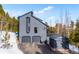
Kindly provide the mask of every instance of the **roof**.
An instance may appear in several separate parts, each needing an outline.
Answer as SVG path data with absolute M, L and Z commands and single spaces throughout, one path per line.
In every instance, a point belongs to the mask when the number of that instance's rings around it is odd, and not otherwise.
M 49 26 L 47 25 L 46 24 L 42 22 L 42 20 L 34 16 L 33 17 L 33 12 L 32 11 L 27 13 L 26 13 L 21 16 L 18 17 L 18 19 L 23 16 L 27 15 L 27 14 L 31 13 L 31 16 L 37 20 L 41 23 L 46 26 Z
M 42 20 L 32 15 L 32 17 L 39 21 L 41 23 L 45 25 L 45 26 L 49 26 L 47 25 L 46 24 L 42 22 Z
M 57 34 L 52 34 L 51 33 L 50 38 L 54 38 L 61 37 L 61 35 Z

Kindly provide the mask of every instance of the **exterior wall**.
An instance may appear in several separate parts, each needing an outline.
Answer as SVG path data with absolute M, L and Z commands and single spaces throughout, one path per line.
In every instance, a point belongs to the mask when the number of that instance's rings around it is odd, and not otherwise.
M 22 17 L 20 17 L 19 22 L 19 38 L 21 43 L 22 36 L 31 36 L 31 40 L 32 38 L 32 36 L 40 36 L 41 37 L 41 41 L 45 41 L 47 36 L 47 31 L 46 26 L 37 20 L 33 17 L 32 18 L 31 13 L 28 14 Z M 27 33 L 26 30 L 26 17 L 30 17 L 30 33 Z M 38 33 L 34 33 L 34 27 L 38 27 L 37 28 Z

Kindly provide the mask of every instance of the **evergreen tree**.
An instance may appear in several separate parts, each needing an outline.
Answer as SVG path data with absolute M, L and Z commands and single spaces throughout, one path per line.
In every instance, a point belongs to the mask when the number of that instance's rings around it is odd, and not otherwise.
M 70 37 L 69 35 L 70 40 L 69 40 L 71 44 L 74 44 L 79 47 L 78 43 L 79 45 L 79 20 L 77 20 L 76 23 L 75 27 L 76 26 L 75 30 L 72 30 L 70 33 Z
M 0 4 L 0 22 L 2 22 L 2 23 L 0 23 L 0 26 L 2 25 L 2 30 L 6 30 L 6 27 L 8 31 L 18 32 L 18 20 L 14 16 L 12 19 L 9 15 L 8 12 L 6 14 L 1 4 Z M 6 26 L 6 24 L 8 25 Z M 3 22 L 2 21 L 3 21 Z M 1 27 L 0 27 L 1 28 Z
M 3 9 L 2 5 L 0 3 L 0 20 L 4 15 L 5 17 L 5 11 Z
M 75 32 L 74 36 L 75 34 L 75 41 L 78 42 L 79 42 L 79 20 L 77 20 L 76 25 Z
M 18 23 L 19 25 L 18 21 L 19 20 L 14 17 L 13 18 L 13 23 L 14 25 L 13 30 L 14 32 L 18 32 Z

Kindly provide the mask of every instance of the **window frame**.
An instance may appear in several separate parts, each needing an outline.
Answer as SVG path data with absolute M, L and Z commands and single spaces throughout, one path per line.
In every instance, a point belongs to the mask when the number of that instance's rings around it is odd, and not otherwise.
M 29 33 L 30 31 L 30 17 L 26 17 L 26 32 Z
M 34 33 L 38 33 L 38 28 L 36 27 L 34 27 Z

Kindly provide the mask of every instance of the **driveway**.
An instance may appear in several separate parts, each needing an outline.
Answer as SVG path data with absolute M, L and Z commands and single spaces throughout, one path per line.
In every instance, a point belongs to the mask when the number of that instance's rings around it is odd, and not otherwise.
M 29 44 L 19 44 L 19 47 L 24 54 L 63 54 L 65 51 L 66 50 L 62 51 L 55 51 L 48 46 L 50 45 L 42 44 L 38 44 L 32 43 L 34 44 L 27 43 Z

